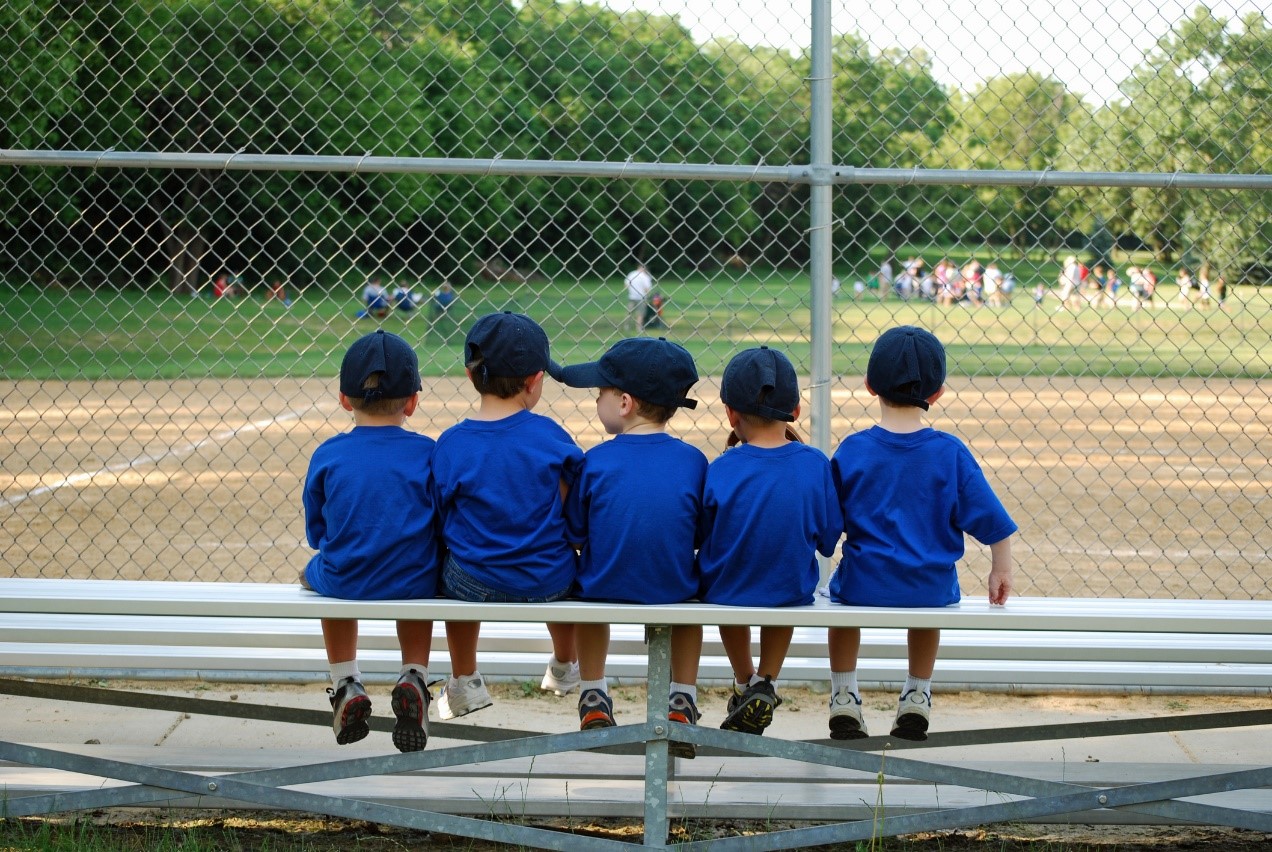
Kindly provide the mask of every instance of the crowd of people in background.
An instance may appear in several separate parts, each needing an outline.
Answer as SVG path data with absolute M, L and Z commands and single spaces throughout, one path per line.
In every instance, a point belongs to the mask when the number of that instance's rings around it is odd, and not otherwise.
M 1031 290 L 1033 301 L 1041 308 L 1052 295 L 1059 301 L 1056 311 L 1129 305 L 1135 310 L 1151 307 L 1224 307 L 1228 294 L 1227 281 L 1208 264 L 1204 263 L 1195 271 L 1182 265 L 1176 274 L 1174 299 L 1161 290 L 1159 279 L 1151 265 L 1128 266 L 1122 275 L 1112 264 L 1096 262 L 1089 266 L 1073 254 L 1064 259 L 1058 279 L 1054 282 L 1038 279 Z M 853 282 L 853 296 L 858 299 L 872 292 L 880 298 L 919 299 L 945 306 L 1001 307 L 1010 302 L 1019 285 L 1014 272 L 1002 268 L 996 259 L 982 264 L 974 255 L 961 265 L 948 258 L 943 258 L 930 268 L 923 258 L 913 257 L 905 261 L 895 271 L 891 260 L 884 260 L 874 276 Z M 837 277 L 832 282 L 832 293 L 837 297 L 841 288 Z

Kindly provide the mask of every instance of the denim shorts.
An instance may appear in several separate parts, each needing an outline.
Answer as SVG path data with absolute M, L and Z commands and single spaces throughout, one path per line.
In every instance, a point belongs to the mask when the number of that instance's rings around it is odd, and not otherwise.
M 440 594 L 447 598 L 472 602 L 511 603 L 533 603 L 552 602 L 564 599 L 568 596 L 569 589 L 545 596 L 537 596 L 511 593 L 489 587 L 460 568 L 452 558 L 448 558 L 442 570 Z

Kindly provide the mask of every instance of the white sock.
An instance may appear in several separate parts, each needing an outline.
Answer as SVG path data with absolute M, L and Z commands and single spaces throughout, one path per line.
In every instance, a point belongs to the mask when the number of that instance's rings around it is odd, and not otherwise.
M 901 694 L 904 695 L 913 690 L 917 690 L 926 696 L 930 697 L 931 687 L 931 679 L 923 679 L 908 675 L 906 682 Z
M 603 677 L 598 680 L 582 680 L 580 684 L 580 694 L 590 689 L 595 689 L 608 694 L 608 687 L 607 678 Z
M 400 670 L 400 676 L 405 675 L 413 671 L 419 675 L 427 685 L 428 679 L 428 666 L 417 663 L 404 663 Z
M 733 689 L 735 694 L 741 694 L 746 691 L 750 684 L 750 681 L 744 682 L 734 682 Z
M 749 681 L 747 685 L 748 687 L 762 682 L 766 679 L 757 672 L 751 676 Z
M 837 694 L 843 690 L 846 689 L 859 699 L 860 696 L 858 684 L 857 672 L 855 669 L 848 672 L 831 672 L 831 682 L 832 694 Z
M 696 685 L 692 684 L 685 684 L 674 682 L 670 683 L 669 695 L 677 693 L 684 693 L 688 695 L 692 701 L 696 704 L 697 697 L 696 690 Z
M 361 681 L 361 674 L 356 659 L 348 661 L 330 664 L 330 670 L 332 682 L 334 687 L 339 688 L 340 683 L 346 679 L 351 678 L 355 680 Z

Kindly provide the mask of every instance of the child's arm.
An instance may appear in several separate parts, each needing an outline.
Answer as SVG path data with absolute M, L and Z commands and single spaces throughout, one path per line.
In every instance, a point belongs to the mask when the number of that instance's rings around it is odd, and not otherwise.
M 990 545 L 991 561 L 991 569 L 988 582 L 988 597 L 991 605 L 1004 605 L 1009 596 L 1012 588 L 1012 574 L 1013 568 L 1009 536 L 994 544 Z

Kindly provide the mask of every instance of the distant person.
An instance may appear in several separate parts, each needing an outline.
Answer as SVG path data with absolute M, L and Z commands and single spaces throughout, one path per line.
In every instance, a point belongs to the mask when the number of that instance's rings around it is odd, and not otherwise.
M 458 295 L 449 281 L 444 280 L 432 296 L 432 310 L 434 319 L 438 319 L 445 315 L 456 299 Z
M 877 285 L 879 289 L 879 294 L 881 299 L 886 297 L 893 287 L 894 270 L 891 262 L 889 258 L 885 258 L 881 263 L 877 273 Z
M 1065 258 L 1058 280 L 1060 305 L 1056 311 L 1061 311 L 1080 305 L 1082 297 L 1081 292 L 1084 277 L 1083 268 L 1075 255 L 1070 255 Z
M 824 452 L 800 442 L 790 425 L 800 416 L 800 393 L 794 367 L 782 352 L 762 347 L 739 352 L 726 366 L 721 383 L 721 399 L 731 431 L 730 447 L 709 465 L 704 488 L 698 564 L 701 572 L 700 598 L 704 603 L 765 607 L 801 606 L 812 603 L 820 575 L 817 554 L 832 555 L 842 532 L 842 520 L 829 466 Z M 722 729 L 761 735 L 772 721 L 775 708 L 782 703 L 775 686 L 793 635 L 793 627 L 771 625 L 761 627 L 758 665 L 752 655 L 750 627 L 721 625 L 718 630 L 733 672 L 734 683 Z
M 696 598 L 700 580 L 695 560 L 707 459 L 702 451 L 666 433 L 666 425 L 680 408 L 696 409 L 697 401 L 686 397 L 699 378 L 691 354 L 677 343 L 641 336 L 617 341 L 598 361 L 556 369 L 553 376 L 570 387 L 597 388 L 597 416 L 609 439 L 587 451 L 577 480 L 566 499 L 566 523 L 571 540 L 580 547 L 580 562 L 573 598 L 643 604 L 670 604 Z M 575 625 L 581 679 L 579 705 L 580 729 L 614 726 L 613 705 L 604 671 L 611 633 L 608 623 Z M 667 718 L 683 724 L 696 724 L 699 717 L 696 686 L 703 633 L 701 625 L 679 625 L 671 627 L 671 679 Z M 684 757 L 694 756 L 692 744 L 672 743 L 672 752 Z
M 961 599 L 956 564 L 964 555 L 965 533 L 990 546 L 989 602 L 1000 606 L 1008 599 L 1012 583 L 1010 537 L 1017 529 L 966 446 L 958 438 L 923 425 L 923 413 L 945 393 L 946 362 L 944 348 L 930 331 L 904 325 L 885 332 L 875 343 L 867 364 L 866 389 L 879 400 L 879 424 L 845 439 L 832 456 L 832 472 L 845 522 L 842 558 L 830 580 L 830 600 L 852 606 L 945 607 Z M 860 628 L 830 628 L 827 633 L 831 670 L 830 733 L 835 740 L 867 737 L 857 677 Z M 930 685 L 939 646 L 939 629 L 908 630 L 908 673 L 890 735 L 907 740 L 926 740 L 931 708 Z
M 370 317 L 383 319 L 388 316 L 391 309 L 389 294 L 378 277 L 372 277 L 364 288 L 363 294 L 364 310 L 357 315 L 361 317 Z
M 643 263 L 639 263 L 636 269 L 627 275 L 624 282 L 628 307 L 627 315 L 636 335 L 644 334 L 646 305 L 653 287 L 653 280 Z
M 506 312 L 484 315 L 471 326 L 465 339 L 463 353 L 466 374 L 479 397 L 477 412 L 441 433 L 433 459 L 433 480 L 443 541 L 450 554 L 442 567 L 441 592 L 445 597 L 474 602 L 530 603 L 559 601 L 569 595 L 576 576 L 576 555 L 567 537 L 563 506 L 583 461 L 583 452 L 557 422 L 532 411 L 541 400 L 545 372 L 551 364 L 548 339 L 543 329 L 528 316 Z M 446 632 L 453 673 L 438 699 L 439 718 L 447 720 L 490 706 L 492 699 L 476 664 L 480 622 L 446 622 Z M 554 650 L 541 684 L 543 689 L 563 696 L 580 686 L 573 624 L 548 624 Z
M 417 293 L 407 284 L 398 284 L 394 289 L 392 296 L 392 302 L 394 309 L 406 313 L 414 312 L 420 305 L 423 300 L 422 294 Z
M 442 562 L 435 506 L 428 484 L 434 439 L 404 429 L 405 422 L 417 409 L 421 384 L 416 354 L 402 338 L 381 330 L 356 340 L 342 359 L 339 382 L 339 405 L 353 414 L 353 429 L 321 443 L 310 461 L 303 492 L 307 541 L 316 552 L 300 575 L 302 585 L 324 596 L 355 600 L 410 599 L 435 597 Z M 428 738 L 428 672 L 433 630 L 432 621 L 398 620 L 396 629 L 403 663 L 390 699 L 397 721 L 391 739 L 402 753 L 424 749 Z M 327 618 L 320 621 L 333 684 L 329 692 L 337 744 L 351 743 L 367 737 L 372 707 L 357 662 L 358 620 Z
M 277 300 L 283 303 L 285 307 L 291 307 L 291 299 L 287 297 L 284 285 L 281 278 L 275 278 L 270 284 L 266 292 L 265 301 Z
M 1176 281 L 1178 289 L 1178 300 L 1182 306 L 1192 306 L 1192 300 L 1193 279 L 1190 271 L 1187 267 L 1181 266 L 1177 274 Z

